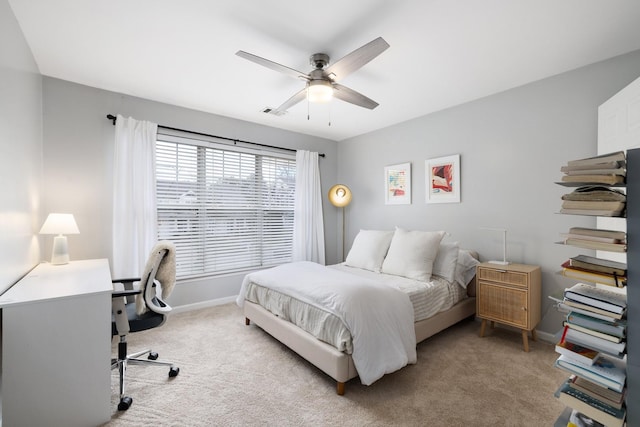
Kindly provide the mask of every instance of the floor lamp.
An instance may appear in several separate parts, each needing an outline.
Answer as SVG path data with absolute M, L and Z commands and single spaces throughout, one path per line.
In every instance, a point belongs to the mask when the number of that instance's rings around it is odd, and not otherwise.
M 328 197 L 331 204 L 337 207 L 342 208 L 342 259 L 345 260 L 345 207 L 351 202 L 352 196 L 351 190 L 345 185 L 341 184 L 336 184 L 329 190 Z

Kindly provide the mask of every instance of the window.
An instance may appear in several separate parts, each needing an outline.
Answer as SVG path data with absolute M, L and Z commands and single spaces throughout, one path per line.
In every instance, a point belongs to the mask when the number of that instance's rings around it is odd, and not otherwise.
M 159 238 L 172 241 L 176 246 L 177 278 L 185 278 L 225 273 L 281 264 L 291 260 L 293 235 L 293 217 L 296 165 L 293 156 L 264 155 L 256 151 L 180 137 L 159 134 L 156 146 L 157 199 Z

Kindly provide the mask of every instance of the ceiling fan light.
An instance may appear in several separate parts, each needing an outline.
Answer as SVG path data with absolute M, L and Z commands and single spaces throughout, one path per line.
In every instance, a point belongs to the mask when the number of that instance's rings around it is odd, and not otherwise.
M 333 94 L 333 88 L 330 82 L 323 80 L 311 80 L 308 85 L 307 90 L 307 94 L 309 102 L 318 103 L 325 103 L 331 101 Z

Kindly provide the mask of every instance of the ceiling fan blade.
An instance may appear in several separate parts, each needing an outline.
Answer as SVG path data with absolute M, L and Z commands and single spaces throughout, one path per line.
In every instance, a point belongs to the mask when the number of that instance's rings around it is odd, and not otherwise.
M 271 114 L 281 115 L 287 111 L 291 107 L 305 99 L 307 90 L 305 87 L 290 98 L 277 108 L 270 111 Z
M 295 78 L 302 78 L 308 81 L 309 76 L 305 73 L 299 71 L 274 62 L 241 50 L 237 52 L 236 51 L 236 55 L 243 58 L 268 68 L 291 76 Z
M 348 54 L 330 66 L 326 70 L 327 74 L 331 77 L 333 81 L 338 81 L 344 78 L 348 75 L 357 70 L 372 60 L 391 46 L 381 37 L 379 37 Z
M 333 85 L 334 91 L 333 96 L 343 101 L 359 106 L 369 109 L 375 109 L 379 104 L 371 99 L 345 86 L 335 83 Z

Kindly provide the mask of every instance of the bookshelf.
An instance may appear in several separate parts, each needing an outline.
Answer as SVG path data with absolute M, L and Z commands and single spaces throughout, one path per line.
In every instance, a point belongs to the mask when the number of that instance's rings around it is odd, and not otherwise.
M 631 285 L 627 287 L 627 296 L 628 302 L 627 317 L 627 401 L 636 403 L 627 407 L 627 426 L 640 425 L 640 405 L 636 404 L 640 401 L 640 270 L 640 149 L 627 149 L 627 225 L 628 247 L 627 253 L 628 273 L 628 281 Z
M 567 412 L 571 412 L 571 407 L 606 425 L 623 425 L 625 418 L 627 425 L 632 425 L 640 419 L 636 405 L 627 405 L 623 402 L 632 402 L 637 399 L 638 381 L 638 355 L 640 348 L 640 342 L 636 338 L 640 315 L 638 308 L 631 303 L 638 300 L 637 290 L 630 290 L 635 287 L 626 285 L 640 280 L 640 244 L 633 245 L 633 238 L 640 235 L 640 165 L 640 149 L 633 149 L 626 153 L 626 196 L 626 210 L 622 212 L 610 212 L 590 206 L 581 211 L 580 209 L 564 209 L 575 207 L 564 197 L 562 213 L 571 215 L 580 214 L 599 217 L 623 217 L 627 227 L 626 240 L 619 246 L 614 247 L 611 243 L 590 244 L 572 244 L 570 239 L 560 242 L 581 249 L 593 249 L 607 253 L 615 251 L 614 259 L 619 259 L 622 253 L 626 262 L 626 280 L 621 280 L 615 273 L 608 284 L 600 271 L 589 271 L 588 267 L 577 268 L 571 264 L 576 256 L 563 264 L 563 275 L 573 279 L 574 283 L 587 283 L 606 292 L 613 292 L 618 298 L 620 305 L 626 305 L 626 320 L 626 335 L 620 339 L 621 344 L 617 344 L 617 348 L 606 345 L 601 348 L 593 347 L 603 344 L 582 342 L 576 332 L 581 327 L 585 339 L 599 334 L 596 327 L 586 328 L 572 324 L 574 319 L 569 319 L 569 328 L 565 327 L 560 342 L 567 341 L 595 350 L 603 355 L 601 359 L 615 364 L 626 376 L 626 387 L 617 391 L 623 400 L 622 409 L 616 412 L 615 404 L 606 406 L 611 403 L 604 398 L 596 398 L 597 394 L 580 397 L 580 391 L 573 388 L 574 382 L 568 380 L 558 388 L 555 394 L 568 408 L 558 419 L 555 425 L 566 425 Z M 577 181 L 557 183 L 567 187 L 574 187 L 573 197 L 587 185 L 597 185 L 593 182 L 587 183 Z M 599 185 L 606 187 L 613 198 L 618 193 L 613 187 L 620 187 L 620 183 L 603 180 Z M 600 366 L 597 357 L 594 364 L 585 371 L 572 373 L 582 380 L 589 379 L 586 375 Z M 572 164 L 578 169 L 586 164 L 581 160 L 568 162 L 563 171 L 567 176 Z M 579 315 L 586 319 L 602 319 L 591 311 L 592 307 L 589 307 Z M 614 159 L 613 152 L 608 155 L 602 155 L 603 159 L 592 160 L 596 162 Z M 604 321 L 606 325 L 618 321 L 605 314 Z M 600 384 L 602 391 L 616 387 L 611 384 L 607 385 Z M 564 309 L 574 310 L 575 305 L 568 306 L 564 305 Z M 560 359 L 568 356 L 561 356 L 555 364 L 559 366 Z M 566 370 L 567 364 L 563 363 L 561 369 Z M 577 364 L 578 372 L 582 365 Z M 585 206 L 593 202 L 584 202 Z M 620 345 L 624 345 L 624 349 L 620 350 Z M 595 380 L 595 375 L 588 383 Z M 608 200 L 602 199 L 599 194 L 598 200 Z M 613 169 L 617 166 L 607 166 Z M 631 172 L 635 167 L 636 173 Z M 606 282 L 609 286 L 601 285 Z M 639 205 L 634 205 L 633 201 Z M 611 414 L 616 414 L 613 418 Z

